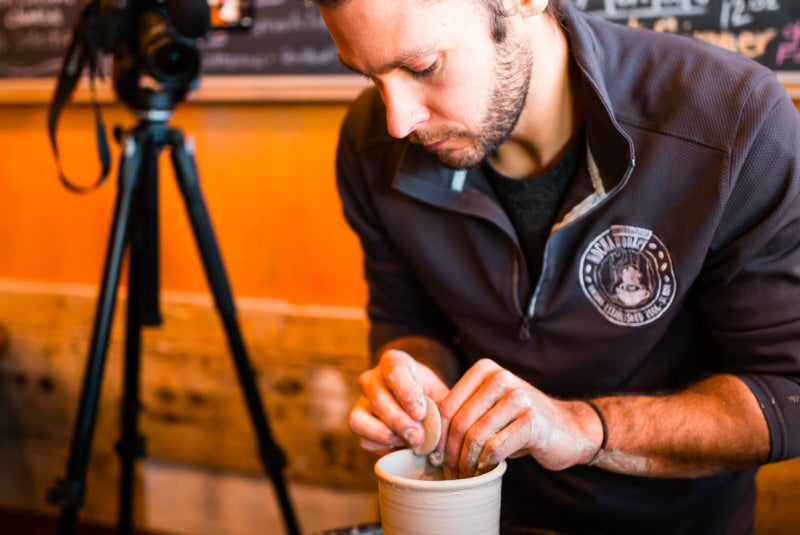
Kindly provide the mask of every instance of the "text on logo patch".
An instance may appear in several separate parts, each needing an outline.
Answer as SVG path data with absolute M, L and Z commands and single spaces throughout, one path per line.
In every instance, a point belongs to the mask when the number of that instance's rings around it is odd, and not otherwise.
M 608 321 L 621 326 L 641 326 L 654 321 L 666 311 L 674 300 L 676 285 L 671 258 L 667 249 L 651 230 L 628 225 L 613 225 L 590 243 L 581 257 L 580 280 L 583 291 L 592 304 Z

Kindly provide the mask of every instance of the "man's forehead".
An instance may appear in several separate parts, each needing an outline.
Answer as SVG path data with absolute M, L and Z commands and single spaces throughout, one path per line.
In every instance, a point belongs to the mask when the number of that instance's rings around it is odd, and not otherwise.
M 375 65 L 365 65 L 363 68 L 369 72 L 364 72 L 354 63 L 366 60 L 366 58 L 358 57 L 358 52 L 353 52 L 357 56 L 351 59 L 343 57 L 339 54 L 339 61 L 347 68 L 357 73 L 369 75 L 382 75 L 420 60 L 437 53 L 437 47 L 435 41 L 425 46 L 420 46 L 392 51 L 383 58 L 381 62 Z
M 334 9 L 338 7 L 342 6 L 354 1 L 360 1 L 358 0 L 312 0 L 316 5 L 322 8 Z M 444 0 L 397 0 L 395 1 L 409 3 L 413 2 L 426 3 L 430 4 L 434 3 L 438 3 Z M 482 2 L 487 0 L 464 0 L 473 2 L 475 1 Z M 369 2 L 370 0 L 360 0 Z
M 442 3 L 446 0 L 347 0 L 347 4 L 332 10 L 322 10 L 323 17 L 338 48 L 340 62 L 346 67 L 356 72 L 369 75 L 380 75 L 436 53 L 441 44 L 442 34 L 440 30 L 445 27 L 442 13 L 415 13 L 414 4 L 426 7 Z M 465 0 L 448 0 L 460 3 Z

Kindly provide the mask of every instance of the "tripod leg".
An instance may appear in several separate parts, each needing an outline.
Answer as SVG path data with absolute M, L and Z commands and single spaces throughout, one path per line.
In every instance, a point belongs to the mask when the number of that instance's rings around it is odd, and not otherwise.
M 48 502 L 62 506 L 58 534 L 65 535 L 73 533 L 77 519 L 77 515 L 85 494 L 85 478 L 92 437 L 94 430 L 101 383 L 109 340 L 123 253 L 127 239 L 127 234 L 141 160 L 135 139 L 126 138 L 120 163 L 119 189 L 115 204 L 113 222 L 105 262 L 104 272 L 97 306 L 89 352 L 74 430 L 72 438 L 66 477 L 56 482 L 56 486 L 48 491 Z
M 264 467 L 271 479 L 280 503 L 286 527 L 290 535 L 299 535 L 299 530 L 288 494 L 282 472 L 286 462 L 283 452 L 274 441 L 268 426 L 267 417 L 261 401 L 237 322 L 235 307 L 227 278 L 202 194 L 199 185 L 196 167 L 193 157 L 185 145 L 181 133 L 172 129 L 170 143 L 172 147 L 171 156 L 181 192 L 185 202 L 190 221 L 210 286 L 228 339 L 239 379 L 259 444 L 259 453 Z
M 123 394 L 120 413 L 122 434 L 116 446 L 120 461 L 119 499 L 118 506 L 118 534 L 123 535 L 131 535 L 133 526 L 133 490 L 135 483 L 135 462 L 145 454 L 145 441 L 138 431 L 138 416 L 140 408 L 139 391 L 139 381 L 141 338 L 140 302 L 138 296 L 141 287 L 134 280 L 138 275 L 132 251 L 129 255 L 129 280 L 128 311 L 126 328 Z
M 133 511 L 136 462 L 145 455 L 145 438 L 139 433 L 138 418 L 141 406 L 140 397 L 141 330 L 143 325 L 152 325 L 161 323 L 157 308 L 157 258 L 152 254 L 157 248 L 157 164 L 158 150 L 156 145 L 148 140 L 143 147 L 144 159 L 135 201 L 137 212 L 131 223 L 128 236 L 128 303 L 126 323 L 123 393 L 121 405 L 121 436 L 116 448 L 121 462 L 118 516 L 118 534 L 131 535 L 133 531 Z

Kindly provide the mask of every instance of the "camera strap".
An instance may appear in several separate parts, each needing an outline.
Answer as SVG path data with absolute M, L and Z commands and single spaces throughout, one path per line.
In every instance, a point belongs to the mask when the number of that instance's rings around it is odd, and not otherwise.
M 93 0 L 85 8 L 78 22 L 63 63 L 49 111 L 48 122 L 49 137 L 56 160 L 60 182 L 73 192 L 84 193 L 94 190 L 104 182 L 110 170 L 110 153 L 95 88 L 94 79 L 98 71 L 97 29 L 98 25 L 98 1 Z M 92 184 L 84 186 L 76 184 L 68 179 L 64 173 L 58 149 L 56 136 L 57 124 L 64 107 L 70 99 L 80 79 L 83 68 L 88 63 L 91 100 L 94 109 L 95 129 L 98 153 L 101 165 L 101 173 L 98 179 Z

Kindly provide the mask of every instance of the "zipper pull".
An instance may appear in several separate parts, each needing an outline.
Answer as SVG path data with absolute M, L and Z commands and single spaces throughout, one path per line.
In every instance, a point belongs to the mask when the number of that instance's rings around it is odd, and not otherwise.
M 531 339 L 530 326 L 530 318 L 527 316 L 523 316 L 521 325 L 518 334 L 518 338 L 523 341 L 527 341 Z

